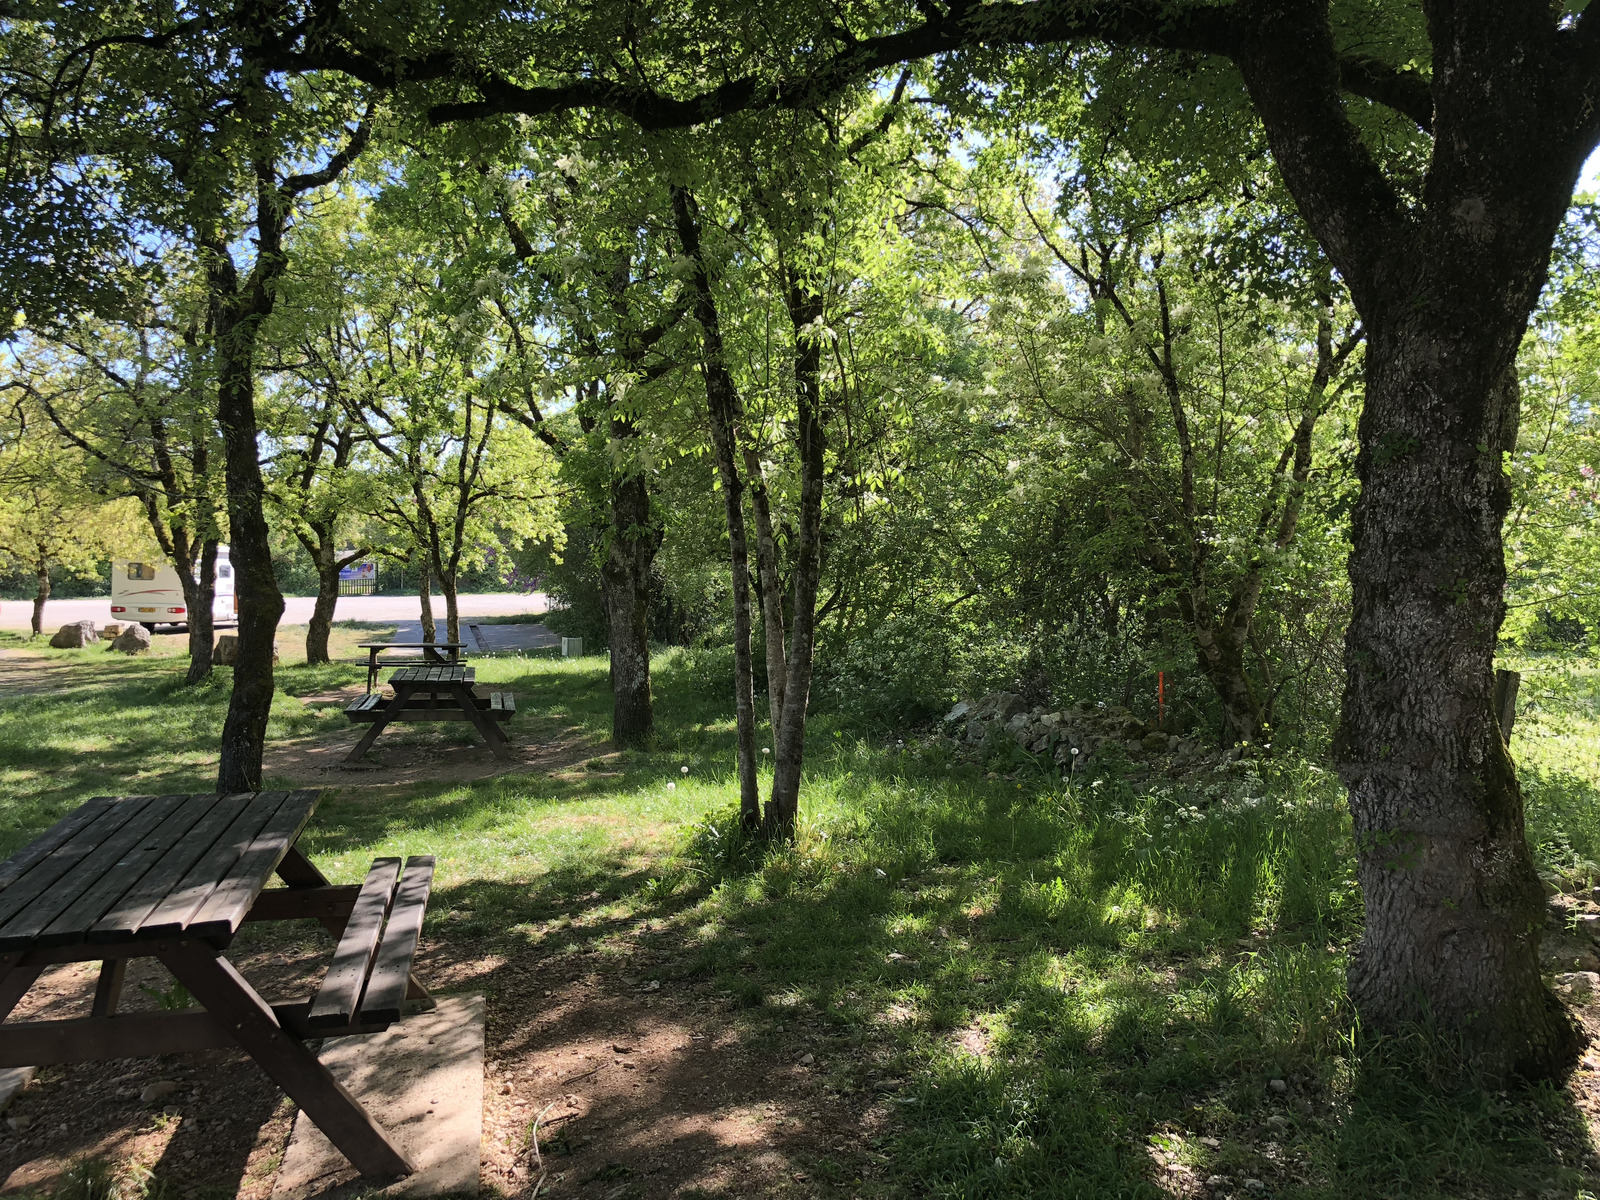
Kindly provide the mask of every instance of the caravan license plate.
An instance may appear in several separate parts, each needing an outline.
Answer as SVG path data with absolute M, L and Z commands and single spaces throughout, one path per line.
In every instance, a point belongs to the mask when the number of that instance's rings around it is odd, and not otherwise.
M 154 607 L 140 607 L 137 611 L 144 613 L 152 613 L 158 610 Z

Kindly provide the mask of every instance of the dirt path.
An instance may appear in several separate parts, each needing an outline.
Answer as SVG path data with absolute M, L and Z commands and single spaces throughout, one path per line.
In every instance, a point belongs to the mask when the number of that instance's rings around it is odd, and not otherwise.
M 0 696 L 57 692 L 84 682 L 80 677 L 87 668 L 83 665 L 59 660 L 13 648 L 0 648 Z
M 511 759 L 499 760 L 465 723 L 397 723 L 389 725 L 362 763 L 349 764 L 343 760 L 365 729 L 343 719 L 342 704 L 365 691 L 357 683 L 348 689 L 303 698 L 308 705 L 328 705 L 319 709 L 324 728 L 312 735 L 276 739 L 267 745 L 262 765 L 266 779 L 296 786 L 409 785 L 423 783 L 459 783 L 513 774 L 558 773 L 572 769 L 605 750 L 608 744 L 587 729 L 524 716 L 509 726 Z

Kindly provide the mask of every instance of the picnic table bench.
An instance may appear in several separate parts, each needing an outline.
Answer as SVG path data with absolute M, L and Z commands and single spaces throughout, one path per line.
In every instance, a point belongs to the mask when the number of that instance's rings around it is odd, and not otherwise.
M 461 651 L 467 647 L 463 643 L 415 642 L 365 642 L 357 644 L 360 648 L 368 650 L 367 673 L 367 692 L 371 695 L 380 669 L 387 666 L 407 666 L 453 664 L 461 662 Z M 411 653 L 398 653 L 379 658 L 384 651 L 411 651 Z
M 367 723 L 371 726 L 346 757 L 345 762 L 358 762 L 391 721 L 470 721 L 499 760 L 511 761 L 507 740 L 499 725 L 515 715 L 515 700 L 513 694 L 497 692 L 485 697 L 473 693 L 474 669 L 457 665 L 403 667 L 389 677 L 395 694 L 389 700 L 374 692 L 351 701 L 343 711 L 352 724 Z
M 379 858 L 360 886 L 333 886 L 295 845 L 321 798 L 318 791 L 99 797 L 85 803 L 0 865 L 0 1066 L 12 1067 L 157 1055 L 236 1045 L 247 1052 L 364 1175 L 408 1175 L 415 1169 L 388 1134 L 303 1043 L 306 1038 L 379 1032 L 400 1019 L 408 1005 L 429 1006 L 433 1003 L 411 972 L 434 872 L 433 857 Z M 314 917 L 337 939 L 333 960 L 315 997 L 269 1004 L 223 954 L 244 922 Z M 6 1019 L 48 965 L 95 960 L 101 965 L 90 1017 L 14 1022 Z M 120 1014 L 116 1012 L 129 962 L 142 956 L 159 960 L 203 1009 Z M 275 873 L 287 887 L 266 888 Z

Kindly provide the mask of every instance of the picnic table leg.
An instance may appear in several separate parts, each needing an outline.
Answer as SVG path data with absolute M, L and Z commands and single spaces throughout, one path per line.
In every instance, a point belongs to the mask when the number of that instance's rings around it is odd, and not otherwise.
M 117 958 L 102 961 L 91 1013 L 92 1017 L 110 1017 L 114 1014 L 118 1004 L 126 975 L 127 958 Z
M 477 729 L 497 759 L 504 761 L 513 761 L 506 738 L 496 723 L 479 710 L 474 700 L 471 686 L 464 684 L 452 685 L 451 692 L 469 720 Z
M 43 971 L 43 965 L 22 964 L 6 967 L 0 977 L 0 1021 L 4 1020 L 11 1012 Z
M 391 715 L 400 712 L 414 689 L 412 685 L 402 683 L 396 685 L 394 697 L 379 709 L 380 714 L 344 760 L 346 762 L 359 762 L 391 720 Z
M 157 954 L 161 961 L 325 1134 L 363 1175 L 382 1177 L 412 1174 L 415 1168 L 382 1127 L 305 1045 L 282 1029 L 271 1008 L 226 959 L 208 946 L 179 944 Z

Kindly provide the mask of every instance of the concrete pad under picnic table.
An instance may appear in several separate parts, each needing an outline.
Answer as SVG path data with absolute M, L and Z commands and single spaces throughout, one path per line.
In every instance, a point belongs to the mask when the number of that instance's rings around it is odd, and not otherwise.
M 326 1039 L 318 1058 L 355 1095 L 418 1168 L 416 1173 L 374 1191 L 374 1181 L 364 1181 L 303 1112 L 299 1113 L 273 1191 L 273 1200 L 311 1200 L 359 1194 L 398 1197 L 476 1196 L 479 1188 L 483 1111 L 484 997 L 441 997 L 434 1011 L 410 1015 L 380 1034 Z

